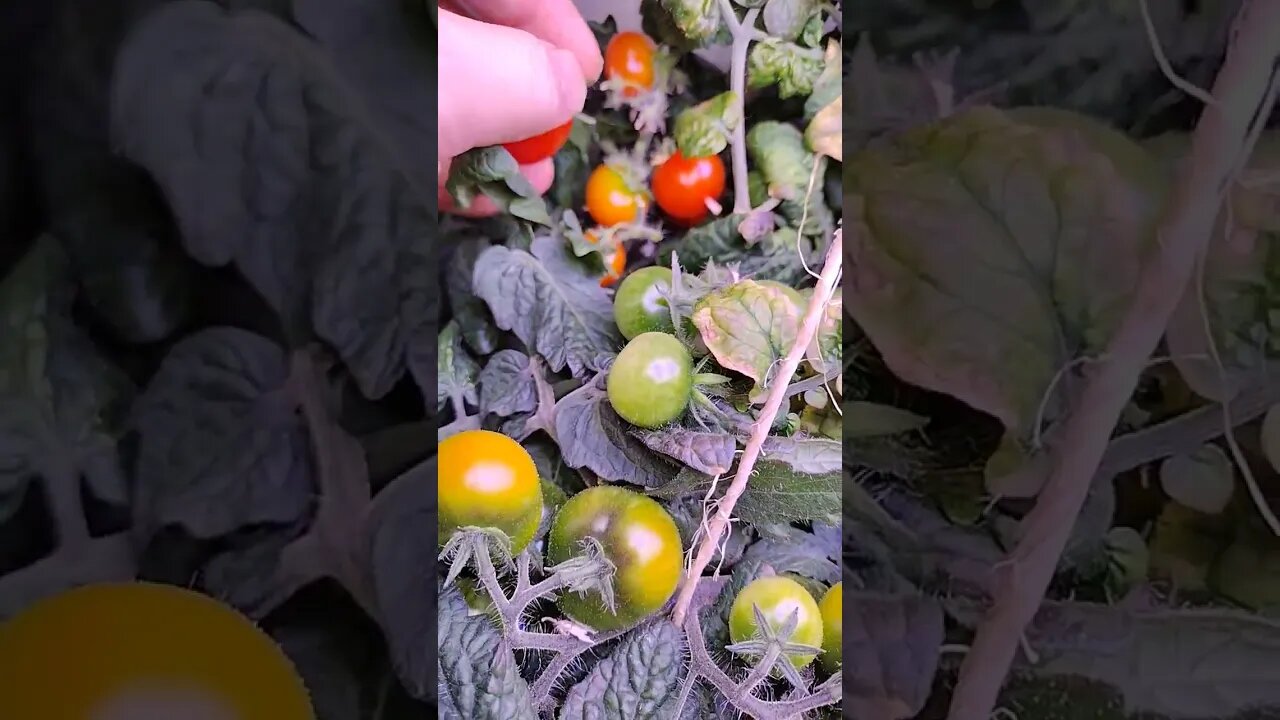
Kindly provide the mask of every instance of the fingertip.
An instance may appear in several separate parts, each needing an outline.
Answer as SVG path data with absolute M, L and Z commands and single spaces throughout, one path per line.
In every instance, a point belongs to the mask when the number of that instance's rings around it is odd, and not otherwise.
M 583 80 L 581 65 L 573 53 L 567 50 L 548 46 L 547 52 L 549 63 L 556 80 L 561 108 L 565 111 L 565 115 L 572 115 L 581 111 L 585 104 L 587 87 Z
M 554 180 L 554 162 L 550 157 L 533 164 L 521 166 L 521 171 L 539 195 L 546 193 L 550 188 Z

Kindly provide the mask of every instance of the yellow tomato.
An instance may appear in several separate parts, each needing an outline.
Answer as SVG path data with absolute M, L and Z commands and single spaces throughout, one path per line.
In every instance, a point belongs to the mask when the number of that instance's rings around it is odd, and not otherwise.
M 451 436 L 438 445 L 438 539 L 442 546 L 461 526 L 496 527 L 511 537 L 513 553 L 519 553 L 529 544 L 537 530 L 543 511 L 543 499 L 536 465 L 527 451 L 516 441 L 502 434 L 486 430 L 470 430 Z

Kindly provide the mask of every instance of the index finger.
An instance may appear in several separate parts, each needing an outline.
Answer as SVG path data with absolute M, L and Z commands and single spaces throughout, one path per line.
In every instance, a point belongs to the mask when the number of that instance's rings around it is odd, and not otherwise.
M 480 21 L 507 26 L 527 32 L 551 44 L 571 52 L 582 67 L 584 79 L 591 84 L 599 78 L 603 68 L 603 60 L 598 41 L 571 0 L 447 0 L 440 3 L 444 7 L 451 8 Z

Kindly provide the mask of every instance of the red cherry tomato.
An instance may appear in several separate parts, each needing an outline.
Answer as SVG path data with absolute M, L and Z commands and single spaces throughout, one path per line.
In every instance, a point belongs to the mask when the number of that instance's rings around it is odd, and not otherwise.
M 720 199 L 725 187 L 725 168 L 719 156 L 687 158 L 678 151 L 653 171 L 652 186 L 655 201 L 662 210 L 671 217 L 686 223 L 696 222 L 708 214 L 707 201 Z
M 624 31 L 613 36 L 606 47 L 604 58 L 605 62 L 604 75 L 607 80 L 621 80 L 629 85 L 622 90 L 623 97 L 636 97 L 641 89 L 648 90 L 653 86 L 654 78 L 653 58 L 654 54 L 654 44 L 647 36 L 640 32 Z
M 535 163 L 552 156 L 565 144 L 572 130 L 573 122 L 572 117 L 569 121 L 544 133 L 529 138 L 502 145 L 522 165 Z

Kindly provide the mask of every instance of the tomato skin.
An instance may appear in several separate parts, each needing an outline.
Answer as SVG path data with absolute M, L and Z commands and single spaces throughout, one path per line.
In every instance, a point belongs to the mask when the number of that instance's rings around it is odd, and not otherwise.
M 567 142 L 573 126 L 573 118 L 565 123 L 541 134 L 528 138 L 503 145 L 519 164 L 525 165 L 532 164 L 553 156 Z
M 537 468 L 530 454 L 513 439 L 499 433 L 486 430 L 469 430 L 448 437 L 438 445 L 438 541 L 443 546 L 456 531 L 463 526 L 495 527 L 506 533 L 512 540 L 512 552 L 517 554 L 527 546 L 537 531 L 543 513 L 543 498 Z
M 589 536 L 599 539 L 607 557 L 617 570 L 613 582 L 616 614 L 610 613 L 596 591 L 584 595 L 565 590 L 560 596 L 558 605 L 567 616 L 596 630 L 612 630 L 630 627 L 662 608 L 674 592 L 683 568 L 683 547 L 677 527 L 670 514 L 659 503 L 640 493 L 616 486 L 603 485 L 589 488 L 571 497 L 555 516 L 548 538 L 548 563 L 555 565 L 582 553 L 580 541 Z
M 650 38 L 642 33 L 631 31 L 624 31 L 614 35 L 607 44 L 604 55 L 604 75 L 607 80 L 622 80 L 630 85 L 622 90 L 623 97 L 631 98 L 637 96 L 641 90 L 650 90 L 654 82 L 654 44 Z
M 706 200 L 718 200 L 725 190 L 725 170 L 722 159 L 716 155 L 698 158 L 687 158 L 677 151 L 653 171 L 652 182 L 654 198 L 658 206 L 668 215 L 687 224 L 696 222 L 709 215 Z
M 600 165 L 590 175 L 585 186 L 587 210 L 596 223 L 606 227 L 638 220 L 645 203 L 642 194 L 629 188 L 625 179 L 618 171 L 607 165 Z
M 682 343 L 671 335 L 658 332 L 645 332 L 633 338 L 616 357 L 608 372 L 606 387 L 610 404 L 620 417 L 636 426 L 653 429 L 674 421 L 685 411 L 692 395 L 692 357 Z
M 798 611 L 798 621 L 795 633 L 791 637 L 789 641 L 821 648 L 823 641 L 823 627 L 821 613 L 817 603 L 809 592 L 797 582 L 784 576 L 769 576 L 756 579 L 742 589 L 731 606 L 729 620 L 731 641 L 735 643 L 753 639 L 757 627 L 753 607 L 758 605 L 772 629 L 779 630 L 793 611 Z M 791 656 L 790 661 L 799 670 L 812 662 L 815 655 Z
M 91 583 L 41 599 L 0 624 L 0 699 L 5 719 L 74 720 L 102 717 L 233 717 L 245 720 L 314 720 L 315 714 L 304 682 L 278 644 L 241 613 L 209 596 L 177 586 L 146 582 Z M 223 711 L 215 715 L 192 712 L 201 705 Z M 150 712 L 138 710 L 154 702 L 167 708 L 150 707 Z
M 823 631 L 821 663 L 824 669 L 830 672 L 835 672 L 842 662 L 842 605 L 843 599 L 842 582 L 838 582 L 827 591 L 819 603 L 819 608 L 822 620 Z
M 674 330 L 668 303 L 661 293 L 670 291 L 672 280 L 672 270 L 662 266 L 650 266 L 635 271 L 622 280 L 614 299 L 614 316 L 616 324 L 625 339 L 630 340 L 645 332 L 658 332 L 669 333 Z

